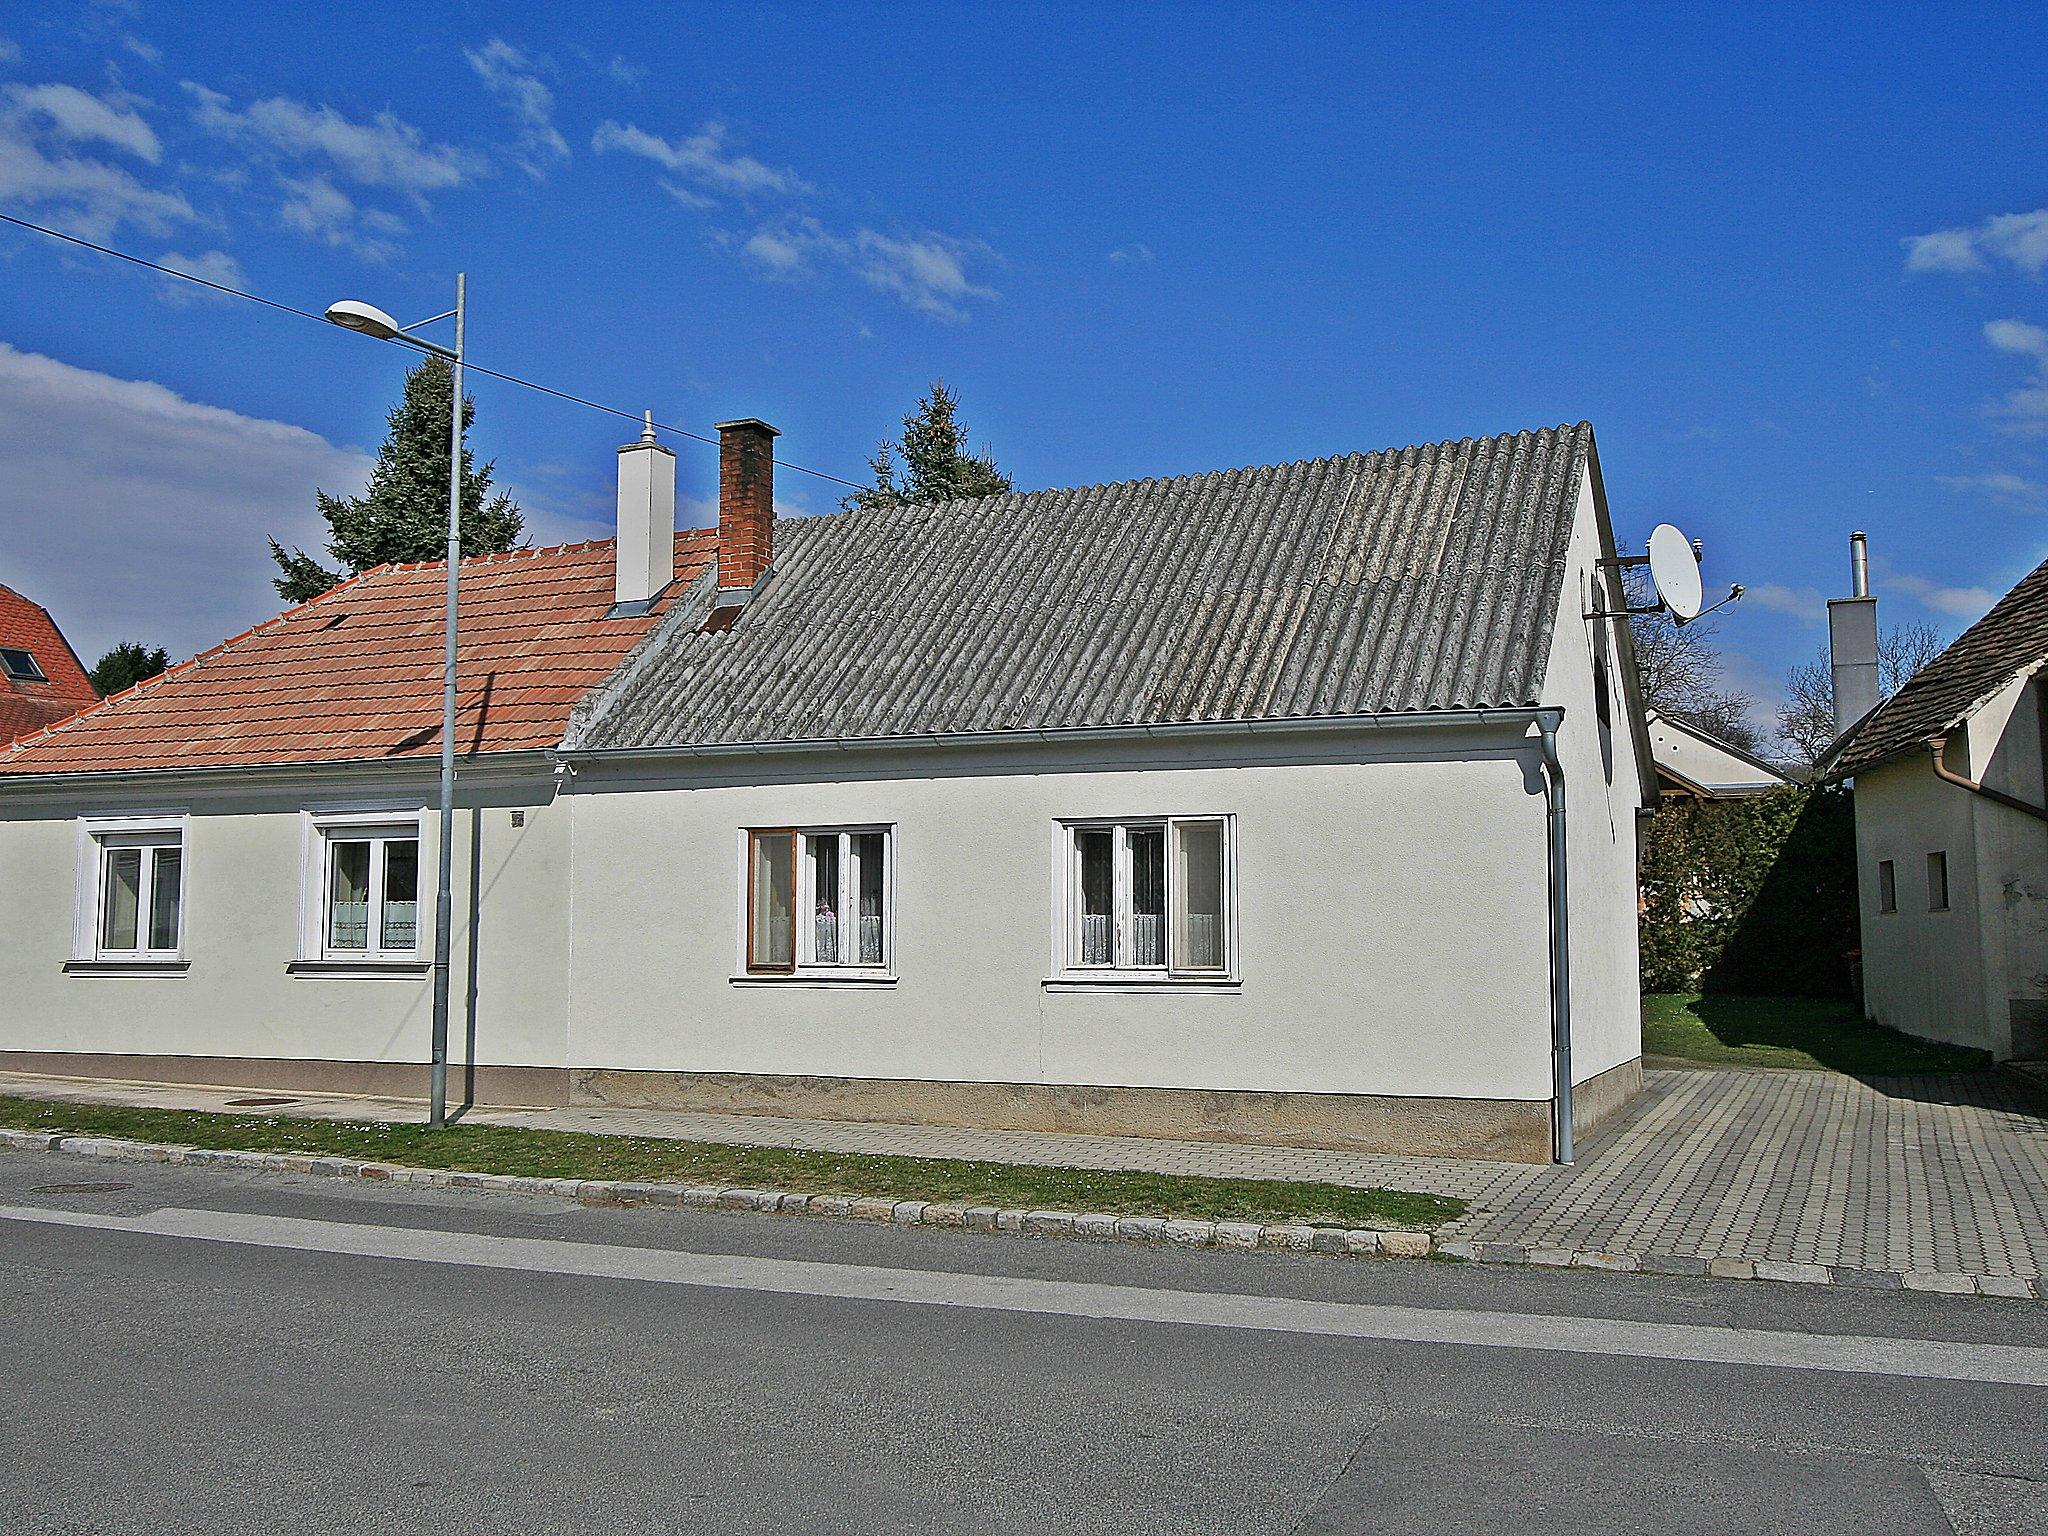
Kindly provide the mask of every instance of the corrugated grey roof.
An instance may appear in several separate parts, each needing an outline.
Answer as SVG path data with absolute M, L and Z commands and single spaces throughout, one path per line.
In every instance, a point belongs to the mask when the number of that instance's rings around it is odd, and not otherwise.
M 1910 751 L 1922 750 L 1930 737 L 1950 731 L 2019 672 L 2037 669 L 2048 659 L 2048 562 L 2043 562 L 1946 649 L 1866 717 L 1834 751 L 1828 767 L 1830 777 L 1847 777 Z
M 585 749 L 891 737 L 922 734 L 1455 710 L 1535 704 L 1552 631 L 1577 487 L 1593 443 L 1590 425 L 1264 467 L 776 522 L 774 572 L 727 632 L 701 633 L 714 594 L 703 579 L 577 714 L 565 745 Z

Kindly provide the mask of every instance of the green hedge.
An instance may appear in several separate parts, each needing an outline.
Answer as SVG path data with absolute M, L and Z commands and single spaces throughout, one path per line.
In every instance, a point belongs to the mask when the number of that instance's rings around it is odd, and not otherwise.
M 1854 832 L 1850 794 L 1841 787 L 1791 787 L 1740 800 L 1710 801 L 1667 796 L 1650 822 L 1641 849 L 1642 988 L 1646 993 L 1690 992 L 1829 997 L 1851 995 L 1849 956 L 1857 944 Z

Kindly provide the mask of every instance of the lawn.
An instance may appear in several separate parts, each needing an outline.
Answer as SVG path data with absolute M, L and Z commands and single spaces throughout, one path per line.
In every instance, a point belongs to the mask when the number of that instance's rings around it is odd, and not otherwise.
M 1988 1052 L 1916 1039 L 1870 1022 L 1847 1001 L 1785 997 L 1654 994 L 1643 997 L 1643 1049 L 1646 1055 L 1676 1058 L 1705 1065 L 1827 1070 L 1860 1075 L 1915 1075 L 1986 1070 L 1992 1063 Z
M 619 1179 L 781 1189 L 795 1192 L 938 1201 L 1014 1208 L 1423 1230 L 1457 1217 L 1466 1205 L 1457 1199 L 1393 1190 L 1283 1181 L 1214 1178 L 789 1149 L 476 1125 L 456 1125 L 437 1131 L 418 1125 L 100 1106 L 0 1096 L 0 1125 L 199 1147 L 335 1156 L 415 1167 L 555 1178 Z

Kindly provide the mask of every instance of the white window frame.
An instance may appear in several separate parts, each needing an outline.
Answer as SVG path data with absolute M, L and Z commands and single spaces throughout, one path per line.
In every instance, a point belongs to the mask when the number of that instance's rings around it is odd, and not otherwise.
M 733 980 L 749 982 L 893 982 L 896 975 L 896 826 L 891 822 L 807 825 L 765 824 L 741 829 L 737 964 Z M 856 959 L 821 961 L 816 958 L 816 894 L 811 842 L 824 838 L 838 838 L 838 889 L 834 897 L 844 949 L 858 955 L 857 904 L 850 839 L 864 835 L 879 835 L 882 848 L 882 939 L 880 964 L 860 962 Z M 787 969 L 754 966 L 750 928 L 754 900 L 752 846 L 755 835 L 795 836 L 794 967 Z
M 186 939 L 190 924 L 190 856 L 186 814 L 180 813 L 84 817 L 78 823 L 72 964 L 81 968 L 182 968 L 187 964 Z M 109 851 L 124 847 L 144 848 L 138 897 L 137 946 L 128 950 L 102 947 Z M 171 948 L 148 947 L 156 853 L 152 850 L 173 847 L 179 851 L 178 937 Z
M 1056 824 L 1056 925 L 1053 981 L 1119 984 L 1209 985 L 1239 982 L 1239 915 L 1237 828 L 1234 814 L 1212 812 L 1199 814 L 1105 817 L 1062 820 Z M 1179 965 L 1176 938 L 1180 925 L 1180 898 L 1175 870 L 1175 851 L 1180 827 L 1220 823 L 1222 831 L 1222 918 L 1223 964 L 1210 969 Z M 1133 829 L 1158 829 L 1164 838 L 1165 882 L 1163 963 L 1152 967 L 1128 962 L 1132 942 L 1132 870 L 1129 835 Z M 1080 833 L 1106 830 L 1112 832 L 1112 959 L 1108 964 L 1082 961 L 1082 906 Z
M 305 813 L 301 865 L 300 953 L 294 967 L 378 968 L 422 966 L 432 924 L 431 903 L 427 894 L 433 884 L 422 812 L 415 810 L 383 809 Z M 367 947 L 343 948 L 329 945 L 333 844 L 365 841 L 372 844 Z M 391 841 L 415 840 L 419 847 L 414 944 L 404 949 L 382 947 L 383 919 L 384 847 Z

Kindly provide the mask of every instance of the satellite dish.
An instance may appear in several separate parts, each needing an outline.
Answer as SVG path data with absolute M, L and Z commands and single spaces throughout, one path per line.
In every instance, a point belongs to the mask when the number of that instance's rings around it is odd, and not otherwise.
M 1681 624 L 1698 617 L 1702 609 L 1703 592 L 1698 559 L 1690 542 L 1674 525 L 1658 524 L 1648 539 L 1648 562 L 1658 598 Z

